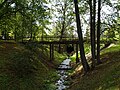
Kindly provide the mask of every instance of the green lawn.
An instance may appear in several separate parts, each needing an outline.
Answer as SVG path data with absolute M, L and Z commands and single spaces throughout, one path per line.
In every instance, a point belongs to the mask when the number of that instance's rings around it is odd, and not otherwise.
M 97 66 L 94 70 L 89 72 L 87 75 L 83 76 L 82 76 L 79 74 L 73 77 L 75 78 L 71 80 L 72 84 L 69 90 L 120 90 L 120 45 L 116 45 L 114 46 L 113 46 L 102 51 L 101 54 L 101 59 L 103 63 L 102 64 Z
M 27 48 L 23 45 L 18 44 L 15 42 L 0 42 L 0 90 L 54 90 L 55 88 L 55 84 L 54 86 L 55 81 L 58 77 L 56 73 L 55 69 L 53 69 L 54 63 L 49 63 L 49 56 L 43 53 L 48 53 L 46 52 L 42 52 L 41 49 L 39 49 L 35 47 L 29 46 L 29 48 L 25 49 Z

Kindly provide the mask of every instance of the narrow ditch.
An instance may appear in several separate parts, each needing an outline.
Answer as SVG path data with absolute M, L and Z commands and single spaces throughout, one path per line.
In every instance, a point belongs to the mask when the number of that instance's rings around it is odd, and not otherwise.
M 66 59 L 59 65 L 58 69 L 57 73 L 58 71 L 58 75 L 60 78 L 56 83 L 57 89 L 55 90 L 64 90 L 68 88 L 69 88 L 69 86 L 65 84 L 69 81 L 67 81 L 68 74 L 68 70 L 72 69 L 71 68 L 70 64 L 71 60 L 68 58 Z

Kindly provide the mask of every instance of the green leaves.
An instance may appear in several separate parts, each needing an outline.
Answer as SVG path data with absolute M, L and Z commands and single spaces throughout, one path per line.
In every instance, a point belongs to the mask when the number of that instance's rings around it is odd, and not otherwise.
M 4 26 L 6 29 L 6 31 L 14 32 L 12 36 L 14 36 L 11 38 L 14 38 L 18 40 L 23 40 L 24 37 L 30 37 L 26 39 L 29 39 L 35 37 L 37 36 L 34 36 L 39 34 L 35 34 L 39 32 L 40 32 L 39 25 L 42 25 L 43 29 L 47 23 L 48 25 L 48 20 L 47 20 L 49 17 L 49 9 L 48 11 L 46 7 L 44 7 L 44 3 L 45 4 L 49 2 L 46 0 L 18 0 L 7 2 L 6 0 L 4 1 L 5 2 L 1 1 L 0 6 L 0 21 L 3 21 L 1 22 L 0 22 L 2 31 L 4 31 Z M 5 27 L 10 27 L 10 31 L 8 28 Z M 13 4 L 14 4 L 14 6 L 10 6 Z M 7 22 L 9 23 L 6 23 Z

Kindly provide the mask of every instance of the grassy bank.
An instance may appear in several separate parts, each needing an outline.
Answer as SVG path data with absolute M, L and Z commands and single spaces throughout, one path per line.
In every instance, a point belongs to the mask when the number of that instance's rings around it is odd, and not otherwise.
M 91 53 L 90 52 L 90 44 L 85 43 L 84 46 L 85 50 L 85 54 Z M 76 51 L 70 58 L 72 62 L 76 62 Z M 80 51 L 78 51 L 78 57 L 80 60 Z M 79 49 L 78 48 L 78 50 L 79 50 Z
M 71 80 L 72 84 L 69 90 L 120 90 L 120 46 L 118 45 L 115 46 L 113 46 L 102 51 L 101 54 L 101 59 L 103 63 L 102 64 L 97 66 L 94 70 L 89 72 L 87 75 L 83 76 L 80 74 L 80 70 L 79 73 L 74 76 L 73 75 Z
M 26 45 L 22 45 L 15 42 L 0 42 L 0 89 L 3 90 L 54 90 L 55 88 L 54 84 L 56 79 L 58 78 L 56 73 L 55 66 L 55 65 L 59 64 L 60 60 L 59 63 L 57 60 L 53 62 L 49 62 L 48 50 L 44 50 L 47 48 L 43 48 L 43 50 L 35 45 L 30 45 L 32 44 Z M 58 53 L 57 55 L 59 56 Z

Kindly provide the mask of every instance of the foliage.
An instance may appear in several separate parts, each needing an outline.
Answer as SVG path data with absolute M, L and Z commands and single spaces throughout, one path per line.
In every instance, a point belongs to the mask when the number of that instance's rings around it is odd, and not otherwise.
M 0 15 L 1 33 L 3 32 L 3 37 L 4 35 L 5 39 L 9 39 L 13 38 L 11 39 L 19 40 L 23 40 L 23 38 L 28 39 L 33 39 L 33 40 L 37 38 L 37 36 L 41 36 L 43 34 L 38 34 L 38 32 L 41 32 L 40 27 L 45 27 L 45 23 L 46 25 L 48 22 L 47 17 L 48 19 L 49 14 L 47 10 L 47 8 L 45 8 L 44 4 L 47 3 L 45 0 L 41 1 L 35 0 L 25 0 L 19 1 L 21 0 L 12 1 L 12 0 L 8 2 L 7 0 L 4 0 L 6 1 L 0 3 L 1 6 L 0 11 L 1 9 Z M 12 34 L 11 38 L 10 37 L 6 37 L 6 33 L 7 34 L 10 32 Z
M 0 0 L 0 39 L 13 39 L 16 41 L 22 41 L 26 40 L 33 41 L 47 40 L 48 38 L 43 39 L 45 35 L 47 38 L 49 34 L 52 37 L 57 37 L 59 38 L 55 40 L 62 40 L 63 37 L 71 37 L 69 38 L 77 37 L 78 39 L 78 35 L 76 35 L 75 16 L 76 12 L 75 14 L 74 8 L 73 10 L 74 5 L 72 0 Z M 28 89 L 27 86 L 31 86 L 31 89 L 39 89 L 39 87 L 38 83 L 42 83 L 40 84 L 46 83 L 46 85 L 44 86 L 39 86 L 44 88 L 45 87 L 50 90 L 55 88 L 54 85 L 49 84 L 55 80 L 51 80 L 45 81 L 40 77 L 44 77 L 44 75 L 40 73 L 41 68 L 44 68 L 43 72 L 46 73 L 48 69 L 47 67 L 51 66 L 52 68 L 55 67 L 67 57 L 65 53 L 63 54 L 65 55 L 59 54 L 56 50 L 54 53 L 55 60 L 53 61 L 51 65 L 48 61 L 49 53 L 50 51 L 47 45 L 45 46 L 31 43 L 26 45 L 27 50 L 22 48 L 19 48 L 21 50 L 15 49 L 12 46 L 8 47 L 7 48 L 7 44 L 1 45 L 0 48 L 1 49 L 0 54 L 0 68 L 4 68 L 5 70 L 1 71 L 5 73 L 0 74 L 1 78 L 1 87 L 6 90 L 7 86 L 11 89 L 13 89 L 17 88 L 24 89 L 22 88 Z M 119 18 L 120 1 L 113 2 L 113 0 L 104 0 L 100 3 L 102 4 L 101 11 L 101 42 L 105 43 L 116 43 L 116 41 L 120 41 L 120 16 Z M 90 17 L 89 0 L 79 0 L 78 4 L 80 13 L 77 15 L 81 14 L 81 28 L 82 29 L 84 29 L 83 32 L 86 32 L 84 40 L 85 38 L 89 44 L 90 36 L 89 27 Z M 90 46 L 86 44 L 85 45 L 85 52 L 86 54 L 90 52 Z M 96 29 L 96 25 L 98 24 L 98 21 L 94 19 L 94 23 L 93 28 Z M 75 61 L 76 54 L 75 56 L 75 54 L 71 57 L 72 61 Z M 95 4 L 98 4 L 98 0 L 97 0 L 95 1 L 94 2 L 93 7 L 95 7 Z M 97 13 L 98 8 L 96 8 L 96 12 L 94 9 L 94 14 Z M 103 11 L 106 6 L 109 10 Z M 49 74 L 53 77 L 57 75 L 54 74 Z M 19 83 L 21 87 L 14 82 L 19 81 L 16 83 Z M 15 81 L 12 81 L 13 77 L 14 75 Z M 17 49 L 19 47 L 13 44 Z M 116 49 L 112 49 L 111 51 L 116 51 Z M 83 33 L 82 30 L 81 31 L 81 37 Z M 10 47 L 14 50 L 12 51 L 11 52 Z M 95 18 L 95 15 L 91 16 Z M 106 48 L 106 52 L 110 52 L 108 51 Z M 52 40 L 50 41 L 54 40 L 56 39 L 50 39 Z M 44 82 L 39 82 L 39 81 L 43 81 Z M 87 31 L 86 29 L 87 26 Z M 41 76 L 38 75 L 40 74 Z M 8 48 L 8 52 L 7 51 Z
M 58 37 L 60 36 L 60 38 L 63 37 L 73 37 L 74 35 L 73 34 L 74 28 L 73 24 L 74 20 L 73 5 L 73 3 L 69 0 L 57 0 L 59 1 L 54 1 L 51 3 L 53 7 L 51 11 L 53 13 L 53 17 L 51 18 L 53 18 L 52 23 L 53 21 L 53 29 L 50 34 Z

